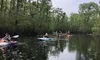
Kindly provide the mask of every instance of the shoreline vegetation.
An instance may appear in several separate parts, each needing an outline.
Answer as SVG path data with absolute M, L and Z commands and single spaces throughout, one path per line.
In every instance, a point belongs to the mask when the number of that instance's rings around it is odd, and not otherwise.
M 100 3 L 98 4 L 94 2 L 83 3 L 79 5 L 79 12 L 77 13 L 71 13 L 69 17 L 67 16 L 67 12 L 66 14 L 61 8 L 56 8 L 52 6 L 52 1 L 50 0 L 38 0 L 34 1 L 30 0 L 0 0 L 0 35 L 2 35 L 6 32 L 7 32 L 13 35 L 14 34 L 16 34 L 28 36 L 34 36 L 43 34 L 47 32 L 47 33 L 51 33 L 55 31 L 60 31 L 64 33 L 66 33 L 66 31 L 70 31 L 72 35 L 74 33 L 78 34 L 78 33 L 82 34 L 86 34 L 93 35 L 91 34 L 99 35 L 100 33 Z

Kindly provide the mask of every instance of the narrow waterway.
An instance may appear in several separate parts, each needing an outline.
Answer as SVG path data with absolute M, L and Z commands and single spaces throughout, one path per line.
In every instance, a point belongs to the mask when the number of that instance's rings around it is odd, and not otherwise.
M 27 37 L 19 38 L 18 40 L 18 44 L 16 46 L 2 47 L 1 46 L 0 55 L 0 60 L 12 60 L 10 59 L 19 60 L 100 60 L 100 39 L 98 38 L 93 37 L 88 35 L 74 35 L 68 39 L 66 38 L 62 38 L 57 40 L 51 41 L 40 41 L 36 38 L 38 37 Z M 3 49 L 6 49 L 4 53 Z

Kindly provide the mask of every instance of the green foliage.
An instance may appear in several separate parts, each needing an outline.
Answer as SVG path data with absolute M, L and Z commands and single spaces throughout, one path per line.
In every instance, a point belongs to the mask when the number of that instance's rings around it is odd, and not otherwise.
M 98 35 L 100 35 L 100 17 L 97 17 L 97 20 L 96 20 L 94 25 L 92 29 L 93 33 L 93 34 Z
M 74 32 L 79 32 L 80 30 L 81 22 L 80 15 L 75 13 L 72 13 L 70 17 L 70 22 L 69 20 L 70 26 L 70 30 Z
M 72 32 L 78 32 L 87 33 L 91 32 L 98 33 L 99 27 L 98 27 L 100 22 L 98 21 L 100 20 L 96 18 L 99 16 L 100 16 L 98 12 L 100 12 L 100 8 L 97 3 L 92 2 L 80 4 L 79 7 L 79 13 L 72 13 L 69 18 L 64 11 L 60 8 L 53 8 L 52 5 L 51 0 L 39 0 L 35 1 L 27 0 L 0 0 L 0 32 L 4 32 L 6 31 L 14 33 L 18 33 L 23 34 L 21 33 L 31 34 L 38 33 L 36 34 L 41 34 L 47 32 L 60 31 L 65 32 L 66 30 L 70 30 Z
M 98 9 L 99 11 L 98 6 L 96 3 L 92 2 L 89 3 L 86 3 L 80 4 L 79 8 L 79 12 L 80 16 L 82 19 L 83 20 L 81 29 L 84 29 L 84 32 L 91 32 L 91 28 L 92 28 L 94 24 L 95 18 L 98 14 Z

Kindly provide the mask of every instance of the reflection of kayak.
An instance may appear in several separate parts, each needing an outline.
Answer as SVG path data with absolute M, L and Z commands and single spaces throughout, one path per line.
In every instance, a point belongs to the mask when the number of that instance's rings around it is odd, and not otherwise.
M 48 38 L 42 37 L 44 38 L 37 38 L 40 40 L 53 40 L 53 38 Z
M 10 45 L 14 45 L 18 42 L 16 41 L 12 41 L 8 42 L 0 42 L 0 46 L 5 46 Z

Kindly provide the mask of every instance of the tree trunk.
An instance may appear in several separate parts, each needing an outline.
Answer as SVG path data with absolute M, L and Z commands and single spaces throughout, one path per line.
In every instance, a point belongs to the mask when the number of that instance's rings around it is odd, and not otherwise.
M 1 0 L 1 12 L 3 9 L 3 2 L 5 1 Z
M 19 11 L 19 7 L 20 3 L 19 5 L 20 1 L 21 0 L 17 0 L 16 8 L 16 12 L 15 15 L 16 13 L 15 25 L 16 30 L 16 34 L 18 34 L 18 21 Z

